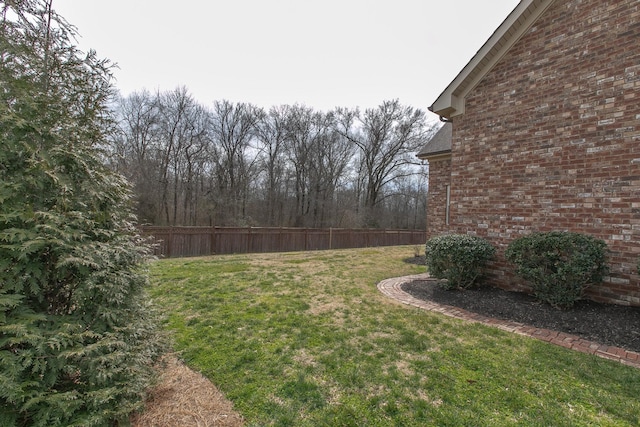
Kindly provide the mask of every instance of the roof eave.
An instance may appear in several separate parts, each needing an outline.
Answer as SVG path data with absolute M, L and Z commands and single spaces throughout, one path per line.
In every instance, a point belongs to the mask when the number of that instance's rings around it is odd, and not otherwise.
M 422 155 L 418 154 L 417 156 L 420 160 L 427 161 L 431 162 L 439 160 L 443 160 L 451 157 L 451 150 L 447 150 L 445 151 L 438 152 L 432 153 L 430 153 L 426 155 Z
M 449 119 L 464 113 L 465 109 L 465 97 L 484 77 L 506 53 L 524 34 L 553 2 L 555 0 L 522 0 L 507 17 L 469 62 L 428 109 L 441 117 Z
M 450 118 L 456 115 L 462 114 L 464 111 L 464 103 L 456 96 L 452 94 L 446 94 L 447 96 L 442 96 L 446 93 L 443 93 L 429 108 L 429 110 L 437 114 L 441 117 Z

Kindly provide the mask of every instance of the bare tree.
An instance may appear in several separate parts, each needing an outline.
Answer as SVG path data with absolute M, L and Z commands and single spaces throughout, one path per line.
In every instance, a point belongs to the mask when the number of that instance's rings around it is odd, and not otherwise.
M 337 208 L 335 197 L 351 161 L 354 150 L 352 145 L 346 138 L 335 130 L 334 113 L 317 113 L 313 118 L 316 130 L 312 143 L 310 154 L 310 198 L 312 206 L 312 223 L 314 227 L 322 227 L 332 225 Z
M 182 189 L 184 184 L 185 162 L 184 153 L 196 138 L 204 134 L 205 130 L 197 128 L 194 116 L 198 114 L 198 106 L 186 89 L 182 87 L 159 95 L 159 131 L 160 145 L 159 149 L 161 198 L 161 209 L 166 224 L 174 225 L 178 224 L 178 211 Z
M 188 121 L 182 133 L 182 150 L 180 154 L 182 166 L 179 176 L 183 186 L 182 195 L 182 223 L 186 225 L 198 225 L 200 217 L 199 204 L 202 194 L 207 189 L 197 185 L 202 182 L 200 178 L 208 168 L 208 161 L 207 150 L 211 143 L 210 127 L 211 119 L 211 114 L 204 106 L 194 103 L 189 110 Z
M 304 226 L 303 219 L 308 210 L 308 199 L 309 149 L 313 133 L 311 122 L 311 118 L 314 111 L 310 108 L 298 105 L 294 105 L 289 108 L 286 120 L 287 133 L 286 144 L 286 152 L 287 160 L 291 166 L 291 175 L 289 178 L 295 200 L 294 205 L 289 211 L 289 223 L 295 226 Z
M 157 185 L 159 181 L 159 170 L 157 161 L 159 114 L 157 98 L 146 91 L 135 92 L 124 98 L 119 96 L 114 107 L 117 119 L 118 131 L 112 139 L 112 151 L 115 155 L 110 158 L 116 169 L 128 178 L 133 185 L 138 203 L 137 214 L 143 222 L 157 223 L 159 218 L 157 217 L 159 200 L 157 196 Z
M 225 101 L 215 101 L 211 128 L 214 144 L 212 148 L 216 165 L 216 175 L 218 215 L 224 223 L 240 224 L 245 223 L 248 219 L 246 210 L 249 196 L 249 187 L 256 174 L 256 168 L 257 152 L 251 152 L 253 138 L 256 134 L 257 125 L 264 115 L 264 110 L 250 104 L 242 103 L 237 104 L 224 100 Z
M 289 106 L 271 107 L 268 114 L 263 115 L 257 124 L 256 130 L 257 142 L 257 148 L 260 154 L 260 168 L 264 178 L 263 192 L 265 201 L 267 225 L 283 225 L 284 219 L 285 190 L 284 185 L 286 170 L 286 161 L 284 155 L 286 139 L 288 134 L 287 123 L 288 114 L 290 110 Z
M 383 191 L 392 181 L 414 173 L 406 167 L 416 164 L 415 153 L 425 141 L 426 124 L 425 115 L 421 110 L 401 105 L 398 100 L 384 102 L 375 109 L 367 109 L 362 114 L 357 110 L 338 109 L 340 132 L 358 148 L 359 161 L 358 170 L 363 192 L 363 206 L 367 212 L 367 225 L 375 226 L 379 221 L 379 217 L 376 213 L 376 209 L 383 195 Z
M 414 229 L 425 228 L 426 222 L 426 172 L 420 168 L 416 168 L 416 175 L 409 175 L 396 179 L 391 186 L 392 188 L 380 203 L 380 209 L 384 212 L 380 218 L 380 227 L 393 228 Z

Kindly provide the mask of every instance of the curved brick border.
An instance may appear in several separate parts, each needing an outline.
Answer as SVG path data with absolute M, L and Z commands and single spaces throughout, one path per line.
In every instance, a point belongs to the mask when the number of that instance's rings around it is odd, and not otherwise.
M 537 328 L 514 322 L 492 318 L 477 314 L 455 307 L 435 303 L 418 299 L 403 291 L 400 285 L 415 280 L 430 280 L 428 273 L 392 278 L 381 281 L 377 286 L 381 293 L 402 303 L 424 309 L 436 312 L 452 317 L 469 321 L 483 323 L 510 332 L 539 339 L 556 345 L 620 362 L 640 369 L 640 353 L 626 350 L 618 347 L 603 345 L 590 341 L 585 340 L 576 336 L 550 330 Z

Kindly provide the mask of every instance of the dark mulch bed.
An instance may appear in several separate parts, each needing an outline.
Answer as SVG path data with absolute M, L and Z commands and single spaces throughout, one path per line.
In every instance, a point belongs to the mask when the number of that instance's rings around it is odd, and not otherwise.
M 462 308 L 468 311 L 499 319 L 509 320 L 533 326 L 567 333 L 606 345 L 612 345 L 634 351 L 640 352 L 640 307 L 630 307 L 597 303 L 585 300 L 579 302 L 570 310 L 560 310 L 536 301 L 532 296 L 517 292 L 512 292 L 490 287 L 457 291 L 444 290 L 433 281 L 416 280 L 402 285 L 403 290 L 416 298 Z M 420 258 L 424 261 L 423 257 L 417 257 L 406 262 L 420 263 Z

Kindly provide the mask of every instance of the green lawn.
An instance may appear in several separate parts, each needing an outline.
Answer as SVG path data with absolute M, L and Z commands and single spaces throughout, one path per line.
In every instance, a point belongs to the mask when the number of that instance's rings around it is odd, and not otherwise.
M 413 246 L 333 251 L 244 255 L 156 261 L 152 266 L 152 295 L 167 314 L 167 328 L 174 333 L 176 347 L 190 366 L 208 376 L 231 400 L 250 426 L 577 426 L 640 426 L 640 370 L 531 339 L 398 304 L 377 292 L 376 283 L 385 278 L 423 272 L 425 268 L 402 262 L 414 254 Z

